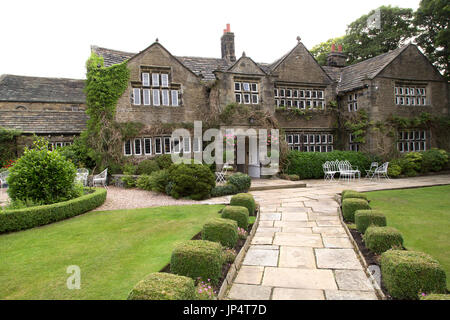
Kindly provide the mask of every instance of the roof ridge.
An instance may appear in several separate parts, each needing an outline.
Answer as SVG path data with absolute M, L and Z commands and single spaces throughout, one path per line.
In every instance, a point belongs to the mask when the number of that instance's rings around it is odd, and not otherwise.
M 386 56 L 389 54 L 393 54 L 394 52 L 399 51 L 398 54 L 400 53 L 410 45 L 412 45 L 412 43 L 408 43 L 410 44 L 404 45 L 402 46 L 384 53 L 382 53 L 378 55 L 367 59 L 351 65 L 347 66 L 341 69 L 344 69 L 358 65 L 362 63 L 369 62 L 374 59 Z
M 85 81 L 85 79 L 63 78 L 65 77 L 46 77 L 38 76 L 20 75 L 8 74 L 4 74 L 0 76 L 0 80 L 2 80 L 8 77 L 25 78 L 29 78 L 29 79 L 33 78 L 34 79 L 45 79 L 60 80 L 64 80 L 81 81 Z

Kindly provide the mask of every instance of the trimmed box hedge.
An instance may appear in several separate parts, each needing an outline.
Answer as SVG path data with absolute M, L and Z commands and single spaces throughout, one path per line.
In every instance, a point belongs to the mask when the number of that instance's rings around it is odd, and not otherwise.
M 228 219 L 216 218 L 211 220 L 204 224 L 201 235 L 203 240 L 206 240 L 221 243 L 224 247 L 234 248 L 238 240 L 238 226 L 236 221 Z
M 129 294 L 127 299 L 130 300 L 196 300 L 196 292 L 194 280 L 188 277 L 166 273 L 158 273 L 152 273 L 136 284 Z
M 429 295 L 421 296 L 420 295 L 420 300 L 450 300 L 450 294 L 427 294 Z
M 355 213 L 355 221 L 356 227 L 358 231 L 364 234 L 365 233 L 367 228 L 372 225 L 382 227 L 387 225 L 386 218 L 386 217 L 382 212 L 375 210 L 357 210 Z
M 342 209 L 343 215 L 345 220 L 349 222 L 355 222 L 354 217 L 356 211 L 359 210 L 366 210 L 371 209 L 367 201 L 363 199 L 351 198 L 347 198 L 349 199 L 344 199 L 342 202 Z
M 250 216 L 251 216 L 255 215 L 256 205 L 255 201 L 252 195 L 248 193 L 240 193 L 233 196 L 232 197 L 230 201 L 230 205 L 233 206 L 242 206 L 247 208 Z
M 365 199 L 363 200 L 368 200 L 367 195 L 356 191 L 348 190 L 348 191 L 342 194 L 342 199 L 354 198 Z
M 217 284 L 220 277 L 223 263 L 222 247 L 219 243 L 203 240 L 190 240 L 177 245 L 172 253 L 170 267 L 172 273 L 189 277 L 193 279 L 200 278 L 205 281 L 209 278 L 213 284 Z
M 396 229 L 392 227 L 382 227 L 370 226 L 366 231 L 363 238 L 365 243 L 366 247 L 377 254 L 380 254 L 392 248 L 403 248 L 403 239 L 401 233 Z
M 226 206 L 222 211 L 222 218 L 226 219 L 230 219 L 236 221 L 239 227 L 244 229 L 247 230 L 249 222 L 249 213 L 247 208 L 246 207 L 238 206 Z
M 381 256 L 381 264 L 382 280 L 389 293 L 393 298 L 400 299 L 418 299 L 420 293 L 446 293 L 446 276 L 445 272 L 438 262 L 430 256 L 424 253 L 411 251 L 399 250 L 390 250 L 385 252 Z
M 94 209 L 103 204 L 106 199 L 107 191 L 103 188 L 98 188 L 93 192 L 74 199 L 49 205 L 37 206 L 23 209 L 5 210 L 0 210 L 0 234 L 3 233 L 17 231 L 31 228 L 48 224 L 79 215 Z

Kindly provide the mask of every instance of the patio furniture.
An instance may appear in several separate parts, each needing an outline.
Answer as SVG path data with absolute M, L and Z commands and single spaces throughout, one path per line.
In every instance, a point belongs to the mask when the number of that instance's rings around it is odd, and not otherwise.
M 360 180 L 360 171 L 356 168 L 358 167 L 353 168 L 351 164 L 346 160 L 339 162 L 338 168 L 339 167 L 340 180 L 344 179 L 348 182 L 352 179 L 356 179 L 356 175 Z
M 76 176 L 75 181 L 79 182 L 83 184 L 83 186 L 86 186 L 88 181 L 89 170 L 84 168 L 80 168 L 76 170 L 78 171 L 77 172 Z
M 326 161 L 323 165 L 324 176 L 324 180 L 327 181 L 333 181 L 336 173 L 339 172 L 336 168 L 335 162 Z
M 367 169 L 365 170 L 366 172 L 366 178 L 371 178 L 373 175 L 375 171 L 378 167 L 378 162 L 372 162 L 370 168 L 371 169 Z
M 387 174 L 389 162 L 385 162 L 384 164 L 380 166 L 376 169 L 375 170 L 371 178 L 371 180 L 376 176 L 378 180 L 381 177 L 385 178 L 386 180 L 390 180 L 389 176 L 388 178 L 388 172 Z
M 100 174 L 96 175 L 93 176 L 93 184 L 94 188 L 98 183 L 106 188 L 107 188 L 106 181 L 107 183 L 107 171 L 108 169 L 103 170 Z
M 3 188 L 3 185 L 6 185 L 7 181 L 6 180 L 7 176 L 8 178 L 9 172 L 8 170 L 5 171 L 0 173 L 0 189 Z
M 217 172 L 215 172 L 216 178 L 216 183 L 220 184 L 221 183 L 226 183 L 225 175 L 227 171 L 230 167 L 231 166 L 227 163 L 225 163 L 222 167 L 221 171 Z

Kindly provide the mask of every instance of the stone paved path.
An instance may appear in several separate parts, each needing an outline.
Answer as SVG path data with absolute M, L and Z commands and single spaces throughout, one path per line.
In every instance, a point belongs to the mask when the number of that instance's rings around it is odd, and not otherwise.
M 362 179 L 361 181 L 348 183 L 341 182 L 326 183 L 317 180 L 307 181 L 309 188 L 257 191 L 252 193 L 261 206 L 260 223 L 241 267 L 228 294 L 227 299 L 246 300 L 267 300 L 272 299 L 295 300 L 378 299 L 373 286 L 366 275 L 350 240 L 341 223 L 338 213 L 338 205 L 333 196 L 345 189 L 364 191 L 442 184 L 450 184 L 450 174 L 409 179 L 373 182 Z

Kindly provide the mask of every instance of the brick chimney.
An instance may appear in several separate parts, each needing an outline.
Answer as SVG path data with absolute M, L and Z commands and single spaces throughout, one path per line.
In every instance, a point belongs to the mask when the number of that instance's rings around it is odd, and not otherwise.
M 222 59 L 224 59 L 228 61 L 229 62 L 235 62 L 236 60 L 235 52 L 234 39 L 234 33 L 231 32 L 230 28 L 230 24 L 226 24 L 226 29 L 224 29 L 224 33 L 221 38 L 221 45 Z
M 339 67 L 341 68 L 346 66 L 347 55 L 343 52 L 343 48 L 341 44 L 338 45 L 338 50 L 336 53 L 336 44 L 332 44 L 331 51 L 328 55 L 327 58 L 327 65 L 330 66 L 335 67 Z

